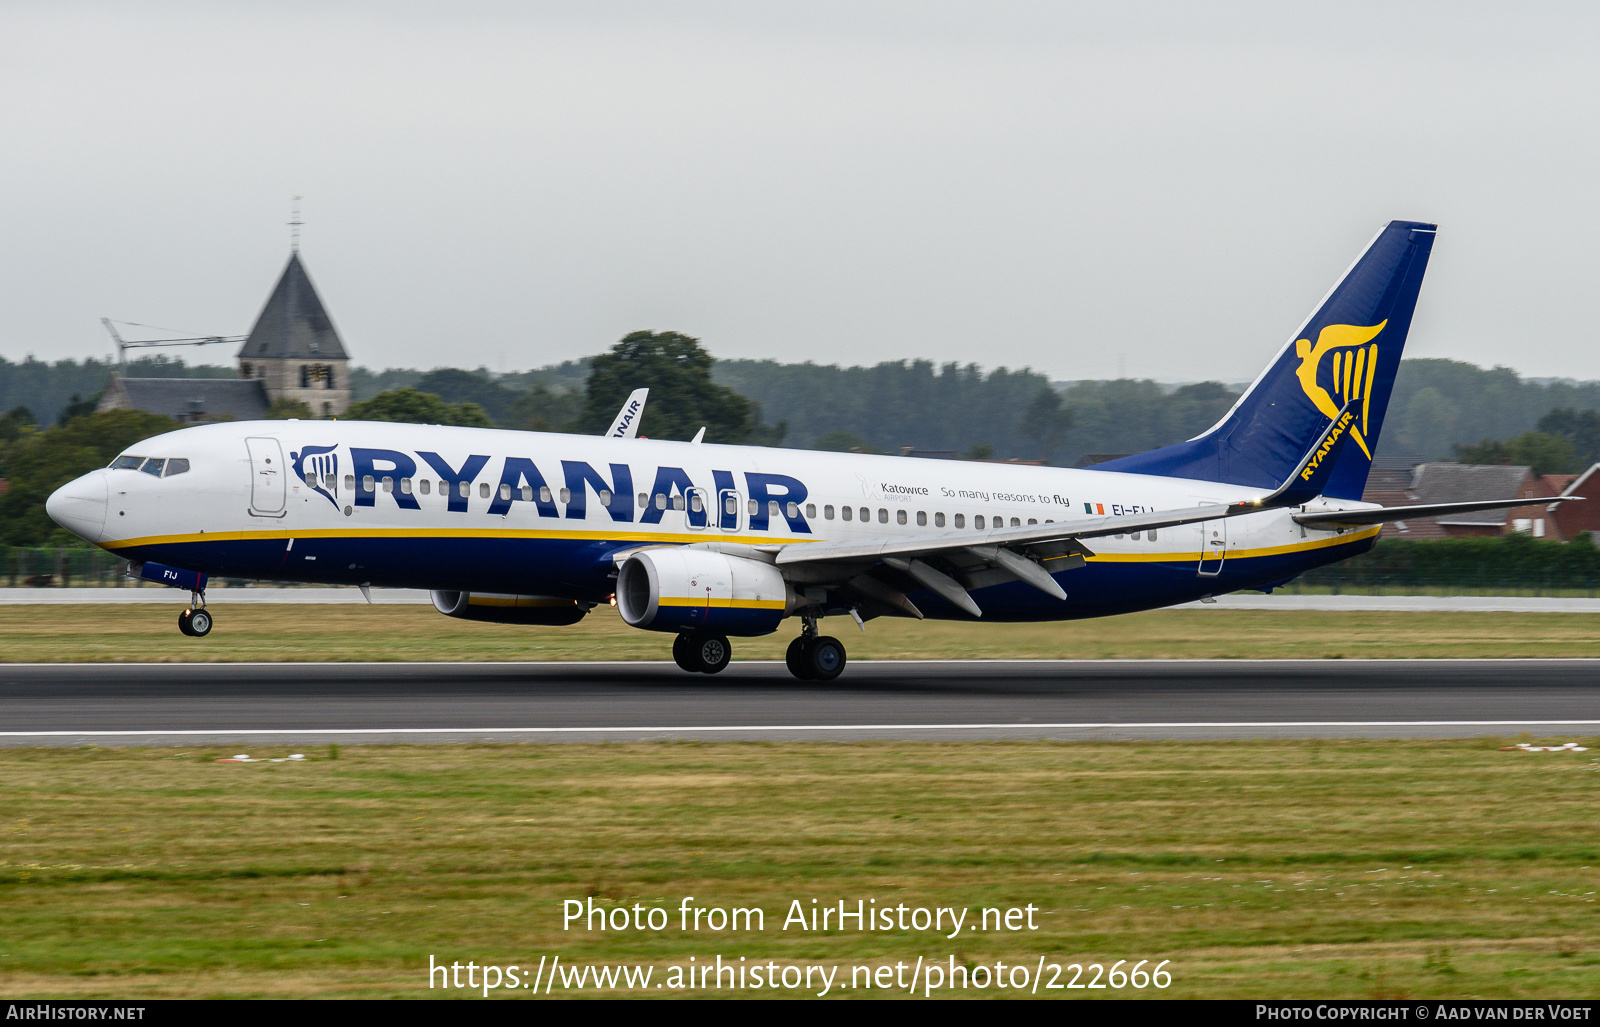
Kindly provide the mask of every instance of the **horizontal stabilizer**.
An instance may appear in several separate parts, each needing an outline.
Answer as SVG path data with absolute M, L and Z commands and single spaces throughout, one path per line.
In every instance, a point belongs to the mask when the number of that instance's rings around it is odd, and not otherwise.
M 1328 525 L 1367 525 L 1404 520 L 1431 518 L 1445 515 L 1528 506 L 1547 505 L 1586 498 L 1577 496 L 1542 497 L 1435 504 L 1340 511 L 1324 511 L 1294 514 L 1293 520 L 1305 526 Z

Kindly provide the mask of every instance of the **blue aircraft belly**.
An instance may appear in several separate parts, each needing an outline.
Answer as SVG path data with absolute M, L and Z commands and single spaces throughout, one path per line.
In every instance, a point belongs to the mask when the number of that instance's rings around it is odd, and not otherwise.
M 474 537 L 348 537 L 299 539 L 290 548 L 286 539 L 195 540 L 127 548 L 119 553 L 133 560 L 151 560 L 225 577 L 387 587 L 553 595 L 602 603 L 614 589 L 612 553 L 635 545 L 627 539 L 587 540 Z M 1053 575 L 1069 596 L 1059 601 L 1018 580 L 972 590 L 986 621 L 1042 621 L 1087 618 L 1150 609 L 1282 581 L 1315 567 L 1366 552 L 1374 543 L 1370 537 L 1331 547 L 1272 555 L 1227 557 L 1218 576 L 1198 576 L 1193 556 L 1171 562 L 1119 561 L 1113 558 L 1091 559 L 1083 567 Z M 965 620 L 970 616 L 929 591 L 916 591 L 907 596 L 929 618 Z

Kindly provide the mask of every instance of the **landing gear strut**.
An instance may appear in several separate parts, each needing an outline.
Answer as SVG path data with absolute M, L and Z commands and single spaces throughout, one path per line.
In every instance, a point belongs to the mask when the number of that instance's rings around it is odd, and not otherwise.
M 731 647 L 726 636 L 712 633 L 695 632 L 677 635 L 673 644 L 673 656 L 676 663 L 685 671 L 712 674 L 720 672 L 727 666 L 731 658 Z
M 818 635 L 815 616 L 806 616 L 803 622 L 802 634 L 791 642 L 786 652 L 785 660 L 790 673 L 800 680 L 830 681 L 838 677 L 843 670 L 847 661 L 845 649 L 837 638 Z
M 178 626 L 181 633 L 193 637 L 204 637 L 212 630 L 213 618 L 205 606 L 203 592 L 192 593 L 191 605 L 180 613 L 178 620 Z

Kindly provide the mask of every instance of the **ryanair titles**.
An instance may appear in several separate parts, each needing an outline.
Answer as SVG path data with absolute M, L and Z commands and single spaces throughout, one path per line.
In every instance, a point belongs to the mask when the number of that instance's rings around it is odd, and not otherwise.
M 610 463 L 601 470 L 582 460 L 545 461 L 551 477 L 530 457 L 509 456 L 498 460 L 498 477 L 490 469 L 492 456 L 474 453 L 457 462 L 432 451 L 407 452 L 354 446 L 348 449 L 348 473 L 340 476 L 337 446 L 306 446 L 290 453 L 292 468 L 300 481 L 349 515 L 356 508 L 377 506 L 381 492 L 403 510 L 421 510 L 417 496 L 437 490 L 451 513 L 468 513 L 475 498 L 487 515 L 508 515 L 518 503 L 528 503 L 540 517 L 579 520 L 589 517 L 590 498 L 616 523 L 660 524 L 667 510 L 684 511 L 689 526 L 767 531 L 782 523 L 795 533 L 812 534 L 801 508 L 809 493 L 805 484 L 790 475 L 743 471 L 744 489 L 739 490 L 734 471 L 712 469 L 710 483 L 696 482 L 682 467 L 655 467 L 648 491 L 635 492 L 635 470 L 627 463 Z

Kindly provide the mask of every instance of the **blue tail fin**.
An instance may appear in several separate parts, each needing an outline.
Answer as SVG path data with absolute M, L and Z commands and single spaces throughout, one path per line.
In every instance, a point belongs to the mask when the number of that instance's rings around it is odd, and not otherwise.
M 1330 474 L 1324 495 L 1358 500 L 1363 492 L 1437 227 L 1424 223 L 1393 221 L 1380 232 L 1264 372 L 1219 423 L 1204 434 L 1186 442 L 1096 465 L 1094 469 L 1216 481 L 1256 487 L 1275 487 L 1285 479 L 1343 406 L 1355 399 L 1356 422 Z

